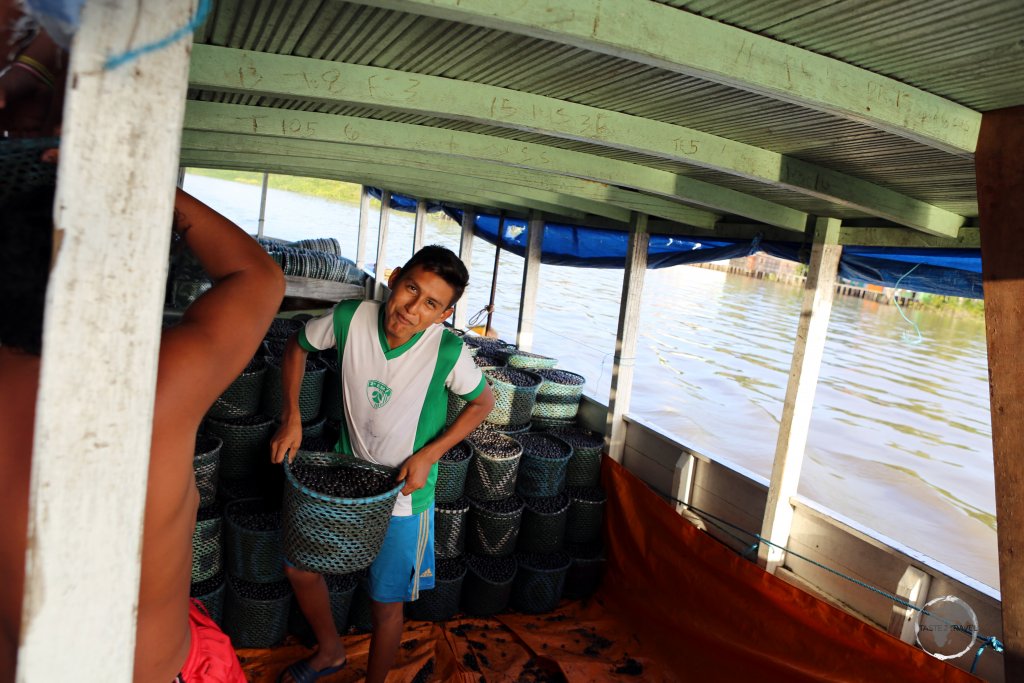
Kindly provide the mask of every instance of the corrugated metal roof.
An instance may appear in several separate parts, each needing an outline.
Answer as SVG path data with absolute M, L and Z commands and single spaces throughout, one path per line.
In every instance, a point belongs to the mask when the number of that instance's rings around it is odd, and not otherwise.
M 195 34 L 198 43 L 318 59 L 495 86 L 693 129 L 813 164 L 966 217 L 977 215 L 973 163 L 968 153 L 949 151 L 920 138 L 915 131 L 884 130 L 855 116 L 846 117 L 765 94 L 587 48 L 557 35 L 543 38 L 478 25 L 352 3 L 324 1 L 279 3 L 272 0 L 219 0 L 208 22 Z M 1024 3 L 980 2 L 962 4 L 885 1 L 872 3 L 816 0 L 726 1 L 662 3 L 884 75 L 981 111 L 1024 103 Z M 599 138 L 582 139 L 504 127 L 501 121 L 471 122 L 429 111 L 408 111 L 262 94 L 219 92 L 208 88 L 191 90 L 190 99 L 325 113 L 478 134 L 593 155 L 598 167 L 604 158 L 669 171 L 805 212 L 844 218 L 872 215 L 840 201 L 729 171 L 692 165 L 652 148 L 645 153 L 615 147 Z

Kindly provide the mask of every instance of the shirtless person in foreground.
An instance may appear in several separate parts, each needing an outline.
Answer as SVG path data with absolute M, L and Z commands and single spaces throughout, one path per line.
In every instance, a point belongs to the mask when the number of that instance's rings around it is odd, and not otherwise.
M 227 637 L 190 605 L 191 543 L 199 498 L 192 467 L 197 427 L 207 409 L 250 361 L 281 302 L 285 290 L 282 272 L 253 239 L 228 220 L 185 193 L 177 191 L 173 227 L 213 279 L 216 284 L 187 310 L 179 324 L 164 331 L 161 340 L 144 526 L 134 679 L 138 683 L 188 681 L 193 670 L 204 681 L 245 682 L 240 666 Z M 0 208 L 0 468 L 0 576 L 5 577 L 0 587 L 0 683 L 14 680 L 24 582 L 28 497 L 36 396 L 41 358 L 42 308 L 51 251 L 53 188 L 23 194 Z

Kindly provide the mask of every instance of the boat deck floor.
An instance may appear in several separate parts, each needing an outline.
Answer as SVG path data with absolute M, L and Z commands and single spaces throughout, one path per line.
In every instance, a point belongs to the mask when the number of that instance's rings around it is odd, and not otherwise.
M 387 681 L 398 683 L 436 681 L 469 683 L 563 681 L 776 681 L 790 683 L 821 681 L 919 681 L 955 683 L 981 680 L 931 656 L 769 574 L 694 527 L 627 470 L 605 458 L 601 481 L 608 494 L 604 527 L 608 566 L 602 586 L 590 600 L 563 602 L 556 611 L 542 615 L 502 614 L 490 619 L 457 619 L 436 623 L 412 621 L 406 625 L 397 666 Z M 310 650 L 295 643 L 268 650 L 238 650 L 246 673 L 254 683 L 272 682 L 289 663 L 306 656 Z M 346 636 L 350 666 L 324 682 L 337 683 L 361 680 L 365 674 L 369 635 Z

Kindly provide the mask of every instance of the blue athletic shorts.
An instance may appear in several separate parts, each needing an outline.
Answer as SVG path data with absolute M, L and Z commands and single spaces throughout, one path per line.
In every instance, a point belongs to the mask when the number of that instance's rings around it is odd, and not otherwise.
M 418 599 L 420 591 L 432 589 L 435 583 L 434 542 L 434 504 L 418 515 L 406 516 L 392 516 L 386 534 L 381 551 L 369 568 L 368 582 L 369 594 L 372 600 L 383 603 L 406 602 Z

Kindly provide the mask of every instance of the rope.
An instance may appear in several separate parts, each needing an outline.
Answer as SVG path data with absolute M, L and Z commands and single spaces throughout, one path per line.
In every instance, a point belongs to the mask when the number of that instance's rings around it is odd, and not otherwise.
M 735 540 L 745 543 L 743 539 L 725 529 L 722 525 L 727 526 L 757 540 L 741 554 L 744 558 L 755 552 L 761 543 L 778 548 L 793 556 L 879 595 L 905 608 L 911 609 L 938 620 L 953 630 L 977 637 L 981 644 L 976 653 L 969 671 L 974 673 L 979 660 L 985 650 L 990 647 L 997 653 L 1003 653 L 1005 645 L 994 636 L 985 636 L 979 632 L 973 632 L 969 629 L 948 621 L 944 618 L 888 592 L 839 571 L 794 551 L 785 546 L 777 544 L 757 533 L 752 532 L 683 501 L 650 487 L 659 495 L 688 509 L 712 522 L 718 528 Z
M 146 54 L 160 50 L 176 42 L 182 38 L 194 32 L 205 20 L 211 8 L 211 0 L 200 0 L 195 16 L 185 25 L 164 38 L 108 58 L 103 66 L 107 70 L 111 70 L 137 59 Z
M 897 310 L 903 319 L 914 328 L 917 338 L 913 339 L 904 331 L 903 338 L 907 343 L 915 345 L 923 342 L 923 337 L 917 324 L 909 319 L 904 313 L 894 290 L 898 290 L 901 282 L 918 268 L 920 264 L 915 264 L 912 268 L 901 276 L 894 285 L 893 301 Z

